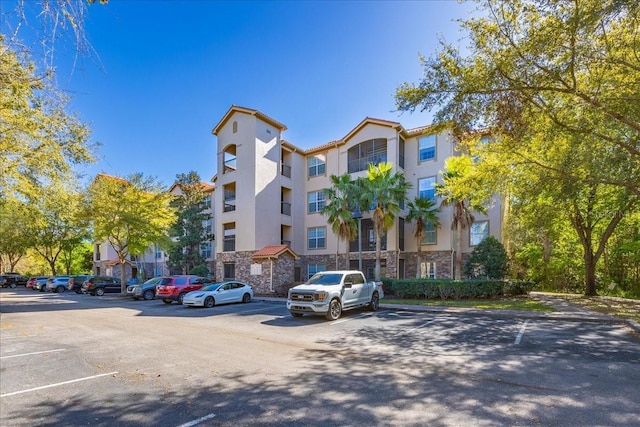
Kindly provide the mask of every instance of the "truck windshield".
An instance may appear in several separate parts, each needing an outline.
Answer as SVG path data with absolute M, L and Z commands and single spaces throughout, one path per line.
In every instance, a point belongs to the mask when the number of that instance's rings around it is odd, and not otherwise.
M 333 285 L 340 284 L 342 279 L 343 274 L 316 274 L 308 282 L 308 284 Z

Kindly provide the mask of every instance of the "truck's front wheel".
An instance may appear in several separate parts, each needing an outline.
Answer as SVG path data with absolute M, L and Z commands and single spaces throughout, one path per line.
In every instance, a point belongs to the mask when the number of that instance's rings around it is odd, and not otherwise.
M 331 321 L 339 319 L 341 315 L 342 309 L 340 301 L 336 298 L 335 298 L 329 303 L 329 308 L 325 316 L 327 320 L 331 320 Z

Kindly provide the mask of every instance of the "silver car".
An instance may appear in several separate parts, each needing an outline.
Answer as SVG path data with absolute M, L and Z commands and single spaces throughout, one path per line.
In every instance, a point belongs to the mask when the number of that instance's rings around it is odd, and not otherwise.
M 70 276 L 66 275 L 61 276 L 50 277 L 47 281 L 46 286 L 46 290 L 53 292 L 61 293 L 66 292 Z

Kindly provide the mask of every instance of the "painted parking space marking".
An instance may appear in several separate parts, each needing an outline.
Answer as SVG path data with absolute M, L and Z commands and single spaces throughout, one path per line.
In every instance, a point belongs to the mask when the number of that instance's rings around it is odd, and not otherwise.
M 401 333 L 410 333 L 414 331 L 422 328 L 430 324 L 439 320 L 441 320 L 441 318 L 436 317 L 431 320 L 424 323 L 420 325 L 410 329 L 403 330 Z
M 50 350 L 35 352 L 19 354 L 0 357 L 0 359 L 5 359 L 19 357 L 23 357 L 27 356 L 36 355 L 55 352 L 66 351 L 66 349 L 53 349 L 55 350 Z
M 215 417 L 215 414 L 211 413 L 198 419 L 182 424 L 177 427 L 192 427 L 203 422 Z
M 8 393 L 0 394 L 0 398 L 5 397 L 26 393 L 59 386 L 74 383 L 107 376 L 118 374 L 118 371 L 95 375 L 62 382 L 47 385 Z
M 514 344 L 519 345 L 524 334 L 526 327 L 527 323 L 528 325 L 529 320 L 526 320 L 522 325 L 518 334 L 515 340 Z

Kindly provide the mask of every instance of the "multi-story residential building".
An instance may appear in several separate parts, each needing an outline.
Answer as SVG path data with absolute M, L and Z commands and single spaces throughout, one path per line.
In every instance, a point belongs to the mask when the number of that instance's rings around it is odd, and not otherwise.
M 167 263 L 168 259 L 167 253 L 158 244 L 149 247 L 143 255 L 130 255 L 125 266 L 127 279 L 144 279 L 156 276 L 168 275 L 171 273 Z M 106 241 L 94 245 L 93 274 L 120 277 L 120 262 L 114 249 Z M 211 184 L 202 182 L 201 187 L 206 195 L 203 212 L 209 214 L 210 219 L 204 221 L 203 225 L 213 237 L 214 230 L 214 199 L 215 187 Z M 214 239 L 203 243 L 200 248 L 201 254 L 206 260 L 207 266 L 213 275 L 214 271 L 215 261 Z M 177 196 L 183 194 L 179 184 L 175 183 L 168 191 Z M 122 179 L 113 177 L 115 179 Z
M 435 133 L 431 125 L 407 130 L 399 122 L 366 118 L 340 139 L 309 149 L 302 149 L 283 139 L 285 125 L 255 109 L 232 106 L 212 130 L 217 139 L 217 174 L 213 179 L 217 189 L 214 194 L 216 236 L 216 278 L 233 278 L 251 283 L 258 292 L 282 292 L 293 282 L 304 280 L 319 270 L 344 268 L 345 242 L 334 234 L 321 211 L 325 203 L 323 190 L 331 185 L 330 176 L 348 173 L 354 178 L 365 176 L 369 163 L 389 162 L 413 185 L 406 198 L 429 197 L 440 203 L 435 194 L 435 184 L 440 182 L 445 159 L 459 154 L 450 132 Z M 414 224 L 405 222 L 406 208 L 397 218 L 383 240 L 381 265 L 383 277 L 396 278 L 415 277 L 418 269 L 423 277 L 440 278 L 453 278 L 455 234 L 451 228 L 452 207 L 444 207 L 439 211 L 440 227 L 428 229 L 421 244 L 423 263 L 417 266 L 417 243 L 414 237 Z M 349 260 L 351 268 L 359 268 L 360 259 L 366 276 L 372 279 L 375 262 L 375 244 L 371 215 L 364 211 L 358 240 L 349 244 Z M 482 239 L 490 234 L 500 240 L 501 222 L 501 203 L 497 197 L 485 216 L 477 212 L 475 222 L 463 235 L 462 254 L 469 254 Z

